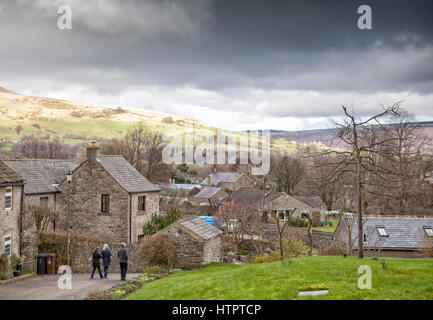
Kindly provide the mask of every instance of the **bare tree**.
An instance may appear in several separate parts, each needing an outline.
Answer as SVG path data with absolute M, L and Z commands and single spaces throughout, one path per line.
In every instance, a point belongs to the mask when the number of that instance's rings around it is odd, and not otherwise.
M 219 228 L 223 230 L 224 234 L 230 241 L 233 245 L 234 251 L 239 251 L 240 244 L 244 241 L 245 229 L 244 227 L 240 227 L 250 214 L 251 210 L 247 207 L 239 204 L 233 203 L 228 203 L 219 207 L 219 208 L 215 216 L 222 225 L 218 225 Z
M 334 122 L 338 129 L 335 138 L 340 140 L 350 147 L 350 150 L 337 152 L 339 154 L 344 155 L 344 160 L 337 164 L 333 174 L 330 175 L 338 178 L 346 172 L 353 172 L 355 180 L 357 202 L 356 207 L 358 219 L 358 234 L 363 235 L 363 215 L 364 207 L 363 198 L 365 190 L 366 174 L 377 176 L 383 172 L 372 155 L 372 151 L 378 146 L 384 145 L 389 141 L 389 137 L 374 134 L 378 129 L 383 128 L 385 122 L 393 116 L 398 116 L 401 112 L 400 103 L 397 103 L 392 106 L 384 108 L 383 111 L 366 119 L 358 119 L 354 113 L 347 110 L 345 106 L 342 107 L 345 117 L 342 122 Z M 364 254 L 362 241 L 358 241 L 358 257 L 363 258 Z
M 298 155 L 281 154 L 277 154 L 272 157 L 271 162 L 272 163 L 271 168 L 271 174 L 272 180 L 276 183 L 278 191 L 283 191 L 289 194 L 293 194 L 294 189 L 304 176 L 306 168 L 305 160 Z
M 104 141 L 101 145 L 101 154 L 114 154 L 121 155 L 139 171 L 150 180 L 156 180 L 161 181 L 169 178 L 171 167 L 165 164 L 162 160 L 162 152 L 165 144 L 160 133 L 151 131 L 144 123 L 140 122 L 129 128 L 124 138 L 120 140 L 114 139 Z
M 276 226 L 277 230 L 278 241 L 281 259 L 282 260 L 284 260 L 284 245 L 283 247 L 284 236 L 286 229 L 292 217 L 296 210 L 296 208 L 292 209 L 287 216 L 287 219 L 282 222 L 281 221 L 279 212 L 271 211 L 270 210 L 269 214 L 273 222 Z
M 64 143 L 57 137 L 44 139 L 40 136 L 36 135 L 29 135 L 22 138 L 20 142 L 14 145 L 12 151 L 16 154 L 18 153 L 21 157 L 33 159 L 69 159 L 74 158 L 76 154 L 79 146 L 72 146 L 68 144 Z

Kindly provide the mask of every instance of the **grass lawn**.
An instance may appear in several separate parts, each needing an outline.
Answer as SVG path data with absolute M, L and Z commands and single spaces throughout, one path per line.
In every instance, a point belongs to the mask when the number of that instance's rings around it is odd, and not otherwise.
M 313 227 L 313 229 L 325 231 L 332 232 L 334 232 L 337 227 L 339 222 L 339 218 L 328 218 L 327 222 L 328 221 L 332 221 L 332 226 L 327 225 L 323 226 Z
M 207 265 L 198 270 L 176 273 L 159 280 L 148 283 L 125 298 L 130 300 L 173 299 L 253 299 L 404 299 L 433 299 L 433 259 L 408 259 L 386 258 L 387 266 L 384 270 L 379 257 L 377 261 L 367 258 L 361 260 L 355 257 L 324 256 L 294 258 L 291 263 L 285 266 L 280 262 L 257 264 L 238 265 L 219 263 Z M 360 265 L 370 265 L 372 272 L 372 290 L 358 289 L 358 278 L 362 275 L 357 272 Z M 299 290 L 325 289 L 329 289 L 329 294 L 314 297 L 296 296 Z

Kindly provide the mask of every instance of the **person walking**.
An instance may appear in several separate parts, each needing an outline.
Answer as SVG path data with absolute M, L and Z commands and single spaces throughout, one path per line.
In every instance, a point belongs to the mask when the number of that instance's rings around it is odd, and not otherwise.
M 92 262 L 93 268 L 90 279 L 92 279 L 97 268 L 101 279 L 103 279 L 103 274 L 102 276 L 100 265 L 100 261 L 102 257 L 100 251 L 99 253 L 100 248 L 98 247 L 96 247 L 91 256 L 89 260 L 93 261 Z
M 128 260 L 128 253 L 126 249 L 126 243 L 122 243 L 121 247 L 118 251 L 118 256 L 120 265 L 121 275 L 121 281 L 126 281 L 127 264 Z
M 109 248 L 108 244 L 104 244 L 103 249 L 101 252 L 102 260 L 102 265 L 104 269 L 104 278 L 107 278 L 108 274 L 108 270 L 111 263 L 112 255 L 112 253 L 110 249 Z

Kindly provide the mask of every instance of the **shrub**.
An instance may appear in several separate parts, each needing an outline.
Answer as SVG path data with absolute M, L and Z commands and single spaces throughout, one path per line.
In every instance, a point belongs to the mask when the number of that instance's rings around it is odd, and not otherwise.
M 13 278 L 13 274 L 11 273 L 3 273 L 1 274 L 0 275 L 0 280 L 7 280 Z
M 144 271 L 145 274 L 150 275 L 162 274 L 164 272 L 162 268 L 160 266 L 156 265 L 154 266 L 150 266 L 145 268 Z
M 283 241 L 283 249 L 284 257 L 287 258 L 296 258 L 304 254 L 308 251 L 308 247 L 304 245 L 302 241 L 294 238 L 294 237 L 291 238 Z
M 289 219 L 288 224 L 289 226 L 296 227 L 304 227 L 304 228 L 308 227 L 308 221 L 300 218 L 300 217 L 293 218 L 293 217 Z
M 151 220 L 146 223 L 143 227 L 143 231 L 144 235 L 152 235 L 166 227 L 170 225 L 176 221 L 181 218 L 179 211 L 179 210 L 173 207 L 173 208 L 169 209 L 164 215 L 154 214 L 152 215 Z
M 176 269 L 172 269 L 168 272 L 171 274 L 184 272 L 183 271 L 183 270 L 179 268 L 174 268 Z
M 0 255 L 0 274 L 4 274 L 9 272 L 9 260 L 8 255 L 4 253 L 5 254 Z
M 281 257 L 278 252 L 274 251 L 268 255 L 264 255 L 264 254 L 251 257 L 247 262 L 253 264 L 270 262 L 281 260 Z
M 150 266 L 160 266 L 170 270 L 176 262 L 175 260 L 174 247 L 172 241 L 162 234 L 158 234 L 144 239 L 139 249 L 139 257 L 144 260 Z
M 343 255 L 347 253 L 347 249 L 346 245 L 343 241 L 339 241 L 335 240 L 334 241 L 330 241 L 325 243 L 324 245 L 319 248 L 319 255 Z

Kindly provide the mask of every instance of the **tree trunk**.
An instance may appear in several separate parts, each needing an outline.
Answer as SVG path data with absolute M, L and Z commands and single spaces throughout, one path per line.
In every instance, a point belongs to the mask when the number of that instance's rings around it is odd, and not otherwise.
M 362 259 L 364 257 L 363 246 L 363 225 L 362 220 L 363 222 L 362 201 L 362 191 L 361 170 L 361 161 L 359 151 L 357 154 L 357 197 L 358 219 L 358 258 Z

